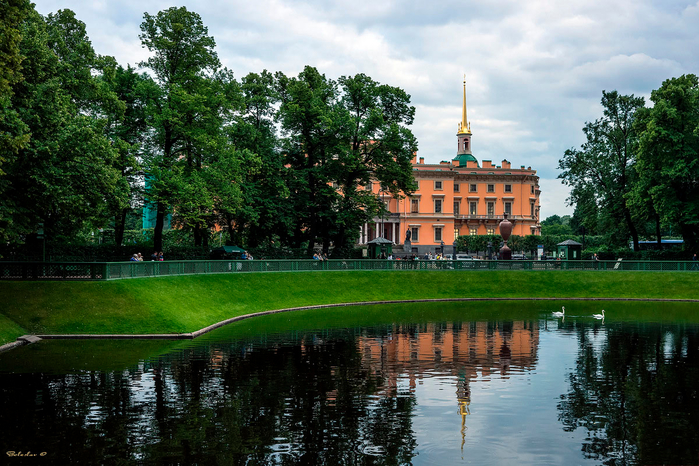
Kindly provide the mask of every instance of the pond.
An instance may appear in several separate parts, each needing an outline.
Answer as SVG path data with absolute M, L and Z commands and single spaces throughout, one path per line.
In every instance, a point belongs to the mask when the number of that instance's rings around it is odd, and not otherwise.
M 227 326 L 193 341 L 44 341 L 0 355 L 0 440 L 5 464 L 172 464 L 433 465 L 471 464 L 696 465 L 699 455 L 699 315 L 696 303 L 540 301 L 536 302 L 483 302 L 395 305 L 316 310 L 266 316 Z M 566 319 L 551 315 L 565 305 Z M 12 454 L 45 455 L 31 458 L 8 457 Z M 605 308 L 605 320 L 590 317 Z

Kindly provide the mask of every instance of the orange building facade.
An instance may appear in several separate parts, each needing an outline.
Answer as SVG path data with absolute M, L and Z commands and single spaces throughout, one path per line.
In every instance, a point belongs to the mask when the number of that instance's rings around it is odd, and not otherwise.
M 384 200 L 389 213 L 362 226 L 358 244 L 364 244 L 378 237 L 383 237 L 399 245 L 404 244 L 409 230 L 411 247 L 407 252 L 421 254 L 453 251 L 451 246 L 460 235 L 484 235 L 499 234 L 498 225 L 506 216 L 513 224 L 513 235 L 540 235 L 539 209 L 540 205 L 539 178 L 531 167 L 513 168 L 511 162 L 504 159 L 498 165 L 484 159 L 480 164 L 472 152 L 472 134 L 466 111 L 466 92 L 464 83 L 462 119 L 458 127 L 456 156 L 450 161 L 444 161 L 437 164 L 424 164 L 424 158 L 413 158 L 413 169 L 418 188 L 414 193 L 401 199 L 397 199 L 382 191 L 379 183 L 373 183 L 372 190 Z

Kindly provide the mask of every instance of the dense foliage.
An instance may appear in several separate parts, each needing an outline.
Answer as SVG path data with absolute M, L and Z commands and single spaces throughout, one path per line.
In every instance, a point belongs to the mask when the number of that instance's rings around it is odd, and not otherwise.
M 148 239 L 153 248 L 161 251 L 167 243 L 163 230 L 170 215 L 179 237 L 188 239 L 195 247 L 206 251 L 212 238 L 256 250 L 283 256 L 318 244 L 349 255 L 360 225 L 384 209 L 382 201 L 364 186 L 377 179 L 396 197 L 414 190 L 410 161 L 418 145 L 409 128 L 416 112 L 404 90 L 381 84 L 362 74 L 332 80 L 308 65 L 297 77 L 266 71 L 251 73 L 239 80 L 219 63 L 215 42 L 198 14 L 177 6 L 153 14 L 145 13 L 139 38 L 151 55 L 139 65 L 141 71 L 95 52 L 86 34 L 86 27 L 69 9 L 42 17 L 28 1 L 10 0 L 0 15 L 3 38 L 0 48 L 0 243 L 6 251 L 21 243 L 32 253 L 43 248 L 42 235 L 51 243 L 71 244 L 100 228 L 114 232 L 108 238 L 118 247 L 129 243 L 127 219 L 143 209 L 155 212 L 155 227 Z
M 559 163 L 563 183 L 571 187 L 570 201 L 576 208 L 570 223 L 574 233 L 581 233 L 583 226 L 588 234 L 605 236 L 608 247 L 621 247 L 632 241 L 637 249 L 639 239 L 652 239 L 660 243 L 662 237 L 680 234 L 686 251 L 699 250 L 699 81 L 694 74 L 666 80 L 660 88 L 651 92 L 652 108 L 644 106 L 644 98 L 619 95 L 616 91 L 604 92 L 602 98 L 603 116 L 582 128 L 587 140 L 580 148 L 567 150 Z

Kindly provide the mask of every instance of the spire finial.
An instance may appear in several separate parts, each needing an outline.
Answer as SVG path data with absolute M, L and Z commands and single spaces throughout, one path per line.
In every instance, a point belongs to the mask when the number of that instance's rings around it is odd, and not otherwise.
M 463 101 L 462 116 L 462 120 L 460 126 L 459 133 L 470 133 L 470 127 L 468 123 L 467 117 L 466 94 L 466 77 L 464 73 L 463 90 Z

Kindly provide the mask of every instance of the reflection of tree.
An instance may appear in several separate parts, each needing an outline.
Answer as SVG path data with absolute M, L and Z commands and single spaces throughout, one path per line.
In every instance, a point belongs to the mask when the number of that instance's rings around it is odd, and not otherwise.
M 385 464 L 411 464 L 417 448 L 413 424 L 416 384 L 426 373 L 447 375 L 457 380 L 455 400 L 465 436 L 470 399 L 470 383 L 478 379 L 478 371 L 486 375 L 498 370 L 505 377 L 510 368 L 534 368 L 539 329 L 530 322 L 476 322 L 464 324 L 443 322 L 434 324 L 392 324 L 369 330 L 329 330 L 299 334 L 259 342 L 213 343 L 193 346 L 122 371 L 93 372 L 89 371 L 66 375 L 23 375 L 0 374 L 0 438 L 17 441 L 13 448 L 51 451 L 54 464 L 93 464 L 97 458 L 104 463 L 177 464 Z
M 641 329 L 620 324 L 606 327 L 604 338 L 597 337 L 582 325 L 578 329 L 580 349 L 575 370 L 569 374 L 570 390 L 559 403 L 560 419 L 568 432 L 583 427 L 588 433 L 582 449 L 584 455 L 610 465 L 643 464 L 692 464 L 696 462 L 699 438 L 699 399 L 696 386 L 699 374 L 699 338 L 695 330 L 689 331 L 682 325 L 669 328 L 658 325 L 649 325 Z
M 49 376 L 37 375 L 3 375 L 0 379 L 4 393 L 0 400 L 0 433 L 4 439 L 14 439 L 16 446 L 2 445 L 15 449 L 50 451 L 55 464 L 91 464 L 96 458 L 105 463 L 182 464 L 411 464 L 416 447 L 412 426 L 412 414 L 416 404 L 414 396 L 388 391 L 384 378 L 363 368 L 355 337 L 345 334 L 339 337 L 302 335 L 298 345 L 270 345 L 247 352 L 240 344 L 199 348 L 163 357 L 140 368 L 117 372 Z M 23 419 L 18 432 L 16 427 L 17 419 Z

